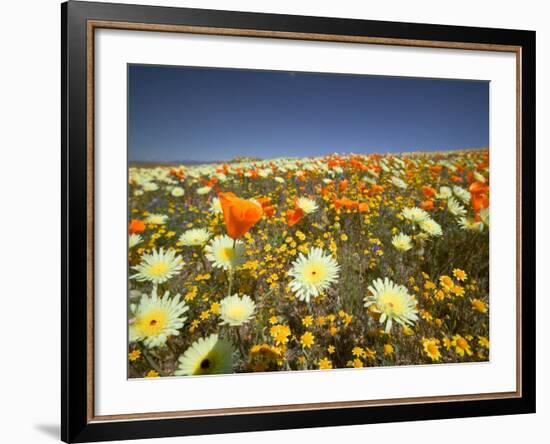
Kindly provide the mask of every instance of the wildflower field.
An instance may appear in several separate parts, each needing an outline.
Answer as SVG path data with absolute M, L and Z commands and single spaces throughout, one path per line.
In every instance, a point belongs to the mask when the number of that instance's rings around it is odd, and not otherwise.
M 333 155 L 321 157 L 262 159 L 242 158 L 219 164 L 167 166 L 129 166 L 128 238 L 129 376 L 135 378 L 183 375 L 327 369 L 487 361 L 489 357 L 489 155 L 486 149 L 405 154 Z

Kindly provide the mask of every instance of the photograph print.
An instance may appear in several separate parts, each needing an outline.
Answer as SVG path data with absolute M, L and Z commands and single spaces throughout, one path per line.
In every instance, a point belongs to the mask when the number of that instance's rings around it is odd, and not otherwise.
M 442 365 L 489 361 L 489 326 L 489 82 L 484 81 L 130 64 L 128 70 L 128 227 L 128 270 L 128 313 L 128 378 L 184 377 L 257 372 L 336 371 L 385 366 Z

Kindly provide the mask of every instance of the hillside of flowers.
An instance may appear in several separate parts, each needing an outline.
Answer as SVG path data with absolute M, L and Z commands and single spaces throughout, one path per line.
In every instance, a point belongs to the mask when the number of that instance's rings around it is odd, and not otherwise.
M 312 370 L 485 361 L 489 359 L 489 154 L 485 149 L 391 155 L 336 155 L 309 158 L 237 159 L 227 163 L 184 166 L 129 167 L 128 267 L 129 376 L 133 378 L 277 371 Z

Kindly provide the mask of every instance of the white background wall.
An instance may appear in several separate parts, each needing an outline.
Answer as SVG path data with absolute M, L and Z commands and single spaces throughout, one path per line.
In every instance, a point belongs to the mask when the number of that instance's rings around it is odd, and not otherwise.
M 60 401 L 59 397 L 60 225 L 60 57 L 59 53 L 60 27 L 59 0 L 28 0 L 6 2 L 2 5 L 0 35 L 0 332 L 0 441 L 8 443 L 34 443 L 53 442 L 58 439 Z M 547 354 L 550 332 L 545 313 L 550 307 L 546 279 L 549 263 L 546 252 L 550 246 L 546 221 L 550 214 L 546 206 L 550 177 L 546 169 L 549 163 L 550 75 L 550 15 L 541 0 L 510 1 L 506 0 L 465 0 L 451 5 L 440 0 L 395 0 L 390 2 L 265 0 L 123 1 L 119 2 L 310 15 L 537 30 L 537 182 L 538 188 L 537 241 L 537 293 L 538 413 L 534 415 L 467 419 L 300 430 L 158 440 L 153 442 L 213 443 L 218 442 L 271 443 L 307 441 L 316 442 L 388 442 L 427 443 L 499 442 L 520 441 L 531 438 L 538 442 L 544 441 L 550 416 L 548 373 L 550 362 Z

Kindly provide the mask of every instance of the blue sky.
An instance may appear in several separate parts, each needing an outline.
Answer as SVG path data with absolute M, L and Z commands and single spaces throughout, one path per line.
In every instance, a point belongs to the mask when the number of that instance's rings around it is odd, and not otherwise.
M 130 65 L 128 71 L 128 151 L 130 160 L 164 162 L 190 160 L 203 161 L 228 160 L 237 156 L 251 156 L 263 158 L 286 156 L 300 157 L 349 152 L 362 153 L 380 152 L 427 151 L 489 146 L 489 83 L 480 81 L 431 79 L 270 71 L 140 65 Z

